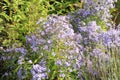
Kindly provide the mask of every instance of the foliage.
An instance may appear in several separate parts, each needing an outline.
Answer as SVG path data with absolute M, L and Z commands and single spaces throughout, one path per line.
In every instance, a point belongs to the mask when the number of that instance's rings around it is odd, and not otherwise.
M 4 26 L 0 28 L 1 32 L 1 37 L 2 45 L 8 46 L 5 49 L 4 46 L 0 46 L 0 80 L 119 80 L 120 78 L 120 50 L 119 51 L 120 45 L 120 29 L 114 29 L 112 23 L 111 19 L 112 17 L 110 13 L 114 10 L 114 4 L 115 0 L 103 0 L 105 1 L 97 0 L 81 0 L 82 4 L 77 3 L 77 5 L 82 5 L 82 9 L 76 10 L 76 7 L 72 8 L 78 0 L 73 1 L 65 0 L 28 0 L 24 1 L 20 0 L 12 0 L 14 1 L 7 0 L 3 0 L 1 3 L 2 6 L 0 10 L 2 10 L 0 14 L 2 26 Z M 52 15 L 56 13 L 58 15 Z M 104 8 L 102 7 L 107 6 Z
M 47 0 L 49 1 L 49 5 L 51 5 L 48 10 L 49 10 L 48 13 L 49 14 L 56 14 L 60 15 L 69 14 L 67 13 L 72 12 L 81 8 L 82 8 L 82 4 L 80 0 Z
M 13 1 L 6 0 L 2 0 L 1 2 L 1 6 L 0 21 L 1 24 L 0 25 L 1 26 L 0 31 L 0 36 L 1 34 L 0 40 L 1 44 L 5 46 L 10 46 L 12 44 L 16 43 L 20 44 L 25 42 L 25 38 L 24 36 L 32 32 L 33 32 L 37 25 L 36 26 L 36 21 L 41 17 L 43 17 L 47 15 L 47 11 L 45 7 L 46 6 L 42 4 L 46 3 L 44 1 L 36 0 L 22 1 L 24 0 L 11 0 Z
M 120 23 L 120 0 L 118 0 L 115 4 L 115 9 L 112 13 L 113 17 L 113 21 L 117 24 L 115 25 L 119 25 Z M 120 27 L 115 27 L 118 28 Z
M 7 0 L 2 0 L 2 1 L 0 2 L 1 6 L 0 12 L 1 10 L 0 17 L 0 33 L 1 37 L 0 39 L 1 45 L 8 46 L 12 44 L 16 43 L 20 44 L 20 46 L 25 42 L 25 38 L 24 36 L 30 33 L 34 32 L 35 28 L 37 27 L 36 22 L 39 18 L 47 16 L 47 14 L 54 14 L 52 13 L 61 14 L 69 13 L 67 12 L 70 11 L 74 10 L 74 9 L 73 5 L 79 2 L 77 0 L 75 1 L 62 1 L 46 0 L 27 0 L 29 1 L 25 0 L 26 1 L 18 0 L 11 0 L 13 1 Z
M 90 22 L 88 21 L 93 21 L 95 20 L 99 26 L 101 26 L 103 30 L 105 30 L 109 29 L 109 28 L 114 26 L 114 24 L 111 19 L 112 18 L 111 11 L 112 10 L 114 10 L 114 2 L 116 2 L 115 0 L 111 1 L 112 0 L 108 1 L 110 0 L 107 1 L 107 0 L 102 1 L 98 0 L 99 1 L 93 0 L 84 0 L 82 1 L 83 5 L 83 8 L 76 11 L 71 14 L 69 14 L 69 16 L 71 19 L 71 23 L 76 30 L 78 30 L 77 28 L 81 27 L 82 25 L 86 25 Z

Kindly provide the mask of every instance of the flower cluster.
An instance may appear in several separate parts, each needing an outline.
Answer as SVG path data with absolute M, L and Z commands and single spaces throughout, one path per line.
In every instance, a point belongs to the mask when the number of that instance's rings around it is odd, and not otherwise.
M 69 16 L 71 19 L 72 24 L 75 28 L 76 30 L 76 27 L 80 27 L 84 25 L 90 21 L 95 20 L 98 22 L 96 23 L 101 23 L 101 22 L 108 27 L 109 25 L 110 27 L 114 25 L 113 22 L 111 22 L 112 15 L 110 13 L 110 9 L 113 9 L 114 7 L 114 2 L 115 4 L 116 0 L 102 0 L 104 1 L 98 0 L 82 0 L 83 6 L 83 8 L 79 10 L 78 11 L 71 14 Z
M 97 22 L 96 18 L 99 18 L 102 22 L 102 20 L 106 23 L 108 23 L 111 17 L 109 9 L 114 7 L 113 3 L 116 1 L 110 0 L 102 0 L 104 1 L 96 0 L 81 0 L 83 3 L 83 8 L 76 12 L 71 15 L 65 16 L 60 16 L 54 15 L 48 16 L 46 20 L 44 19 L 40 19 L 36 24 L 40 26 L 40 27 L 36 29 L 35 33 L 26 36 L 26 42 L 23 47 L 19 47 L 15 48 L 16 47 L 9 48 L 5 50 L 1 47 L 0 46 L 0 51 L 2 54 L 0 57 L 0 62 L 5 61 L 3 62 L 9 63 L 10 69 L 9 68 L 11 74 L 13 68 L 16 72 L 17 70 L 17 75 L 19 80 L 32 78 L 32 80 L 42 80 L 51 78 L 50 79 L 50 80 L 55 79 L 62 79 L 71 80 L 75 74 L 75 79 L 87 80 L 85 78 L 87 73 L 95 77 L 101 77 L 101 74 L 102 75 L 100 71 L 102 71 L 104 67 L 106 67 L 104 70 L 106 69 L 105 73 L 107 73 L 108 75 L 107 68 L 109 69 L 110 67 L 111 54 L 110 50 L 115 48 L 115 49 L 119 48 L 120 46 L 120 30 L 118 29 L 114 29 L 110 28 L 109 30 L 104 31 L 101 27 Z M 7 71 L 3 73 L 3 77 L 9 75 Z M 118 53 L 116 49 L 116 55 Z M 15 66 L 12 67 L 13 63 Z M 97 69 L 100 68 L 99 70 Z
M 90 44 L 88 43 L 91 42 L 89 43 L 95 42 L 93 43 L 99 42 L 98 37 L 101 32 L 102 32 L 101 27 L 96 24 L 96 21 L 92 21 L 88 23 L 88 25 L 81 27 L 79 27 L 79 31 L 82 36 L 83 42 L 82 43 L 86 45 Z
M 29 45 L 32 51 L 32 52 L 36 52 L 39 51 L 38 57 L 40 55 L 42 55 L 44 59 L 48 59 L 49 61 L 49 56 L 47 57 L 48 54 L 49 55 L 52 55 L 54 58 L 56 66 L 61 66 L 65 68 L 65 67 L 69 67 L 69 71 L 73 69 L 70 68 L 72 68 L 72 64 L 74 64 L 74 60 L 75 60 L 79 52 L 80 47 L 76 41 L 80 39 L 81 38 L 76 36 L 80 36 L 78 34 L 74 33 L 74 30 L 72 29 L 72 25 L 70 24 L 69 19 L 67 16 L 62 16 L 52 15 L 54 16 L 49 16 L 45 22 L 44 23 L 43 21 L 41 26 L 42 26 L 41 28 L 37 29 L 35 34 L 28 36 L 26 36 L 26 40 L 27 40 L 26 44 Z M 62 71 L 60 70 L 60 76 L 62 77 L 61 75 L 64 74 L 65 76 L 66 71 Z M 43 52 L 45 51 L 49 52 L 47 54 L 46 56 L 46 54 Z M 39 76 L 43 73 L 39 73 L 41 74 L 36 74 Z M 39 23 L 37 23 L 37 24 L 42 23 L 40 21 Z M 32 75 L 35 76 L 35 74 Z M 35 64 L 34 66 L 36 66 Z M 57 50 L 54 50 L 55 49 Z M 44 54 L 41 54 L 42 53 Z M 41 77 L 42 79 L 42 76 Z
M 32 67 L 31 72 L 33 76 L 32 80 L 38 80 L 47 79 L 48 77 L 46 65 L 46 62 L 43 60 L 42 59 L 39 63 L 39 64 L 32 65 L 34 66 Z
M 89 22 L 88 25 L 80 27 L 79 26 L 79 31 L 78 35 L 80 36 L 76 36 L 79 38 L 75 41 L 80 45 L 78 46 L 81 46 L 79 54 L 77 58 L 76 59 L 76 65 L 75 63 L 74 68 L 79 72 L 77 73 L 80 79 L 82 75 L 83 75 L 81 71 L 82 66 L 86 67 L 87 72 L 88 72 L 96 76 L 97 76 L 98 72 L 97 71 L 93 66 L 92 64 L 96 65 L 97 66 L 102 66 L 104 61 L 105 61 L 105 64 L 104 65 L 108 63 L 110 61 L 110 57 L 111 53 L 106 49 L 111 48 L 119 48 L 120 40 L 119 42 L 120 38 L 120 31 L 115 29 L 112 29 L 112 28 L 107 31 L 103 31 L 100 26 L 99 27 L 96 23 L 96 21 L 91 21 L 93 22 Z
M 106 32 L 101 33 L 99 36 L 99 41 L 100 39 L 102 43 L 103 41 L 104 46 L 106 46 L 110 48 L 113 47 L 117 47 L 115 46 L 120 47 L 120 31 L 116 29 L 111 29 Z
M 100 17 L 104 22 L 108 22 L 108 18 L 109 20 L 112 16 L 110 13 L 110 9 L 114 8 L 114 2 L 117 2 L 117 0 L 102 0 L 104 1 L 99 0 L 95 1 L 96 0 L 83 0 L 82 2 L 86 3 L 85 4 L 83 7 L 86 9 L 90 9 L 91 11 L 91 9 L 95 10 L 96 13 L 95 13 L 98 17 L 99 15 L 99 19 Z M 102 13 L 102 14 L 101 15 L 101 13 Z
M 88 73 L 90 71 L 90 72 L 93 71 L 92 74 L 93 72 L 94 74 L 94 70 L 92 70 L 92 65 L 90 69 L 90 64 L 94 63 L 94 59 L 92 62 L 90 58 L 91 57 L 97 58 L 95 57 L 100 58 L 102 57 L 99 57 L 105 55 L 101 53 L 103 52 L 99 51 L 96 51 L 101 49 L 94 49 L 98 46 L 96 45 L 99 44 L 99 35 L 103 32 L 101 28 L 101 27 L 96 24 L 96 21 L 92 21 L 88 23 L 88 25 L 83 26 L 79 27 L 79 31 L 78 35 L 80 35 L 76 37 L 78 37 L 78 40 L 75 41 L 80 45 L 78 46 L 81 46 L 79 54 L 77 58 L 76 59 L 76 65 L 75 63 L 74 67 L 77 71 L 79 73 L 77 73 L 79 78 L 84 74 L 81 72 L 81 68 L 84 66 L 87 66 L 84 64 L 89 64 L 87 65 L 88 69 Z M 91 71 L 89 70 L 91 69 Z

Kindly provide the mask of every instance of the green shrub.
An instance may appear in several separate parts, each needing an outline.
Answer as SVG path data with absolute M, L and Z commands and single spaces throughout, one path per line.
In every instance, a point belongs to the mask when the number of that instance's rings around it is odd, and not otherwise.
M 25 1 L 21 0 L 11 0 L 13 1 L 7 0 L 2 0 L 1 2 L 0 0 L 1 7 L 0 12 L 1 10 L 0 17 L 0 39 L 1 45 L 9 46 L 10 45 L 14 43 L 19 43 L 21 45 L 24 43 L 25 39 L 25 35 L 33 32 L 37 26 L 36 23 L 37 20 L 41 17 L 45 17 L 47 14 L 47 10 L 44 4 L 46 3 L 45 1 L 37 0 L 23 0 Z
M 21 0 L 4 0 L 0 1 L 0 7 L 1 5 L 0 12 L 1 12 L 0 15 L 0 45 L 4 45 L 6 47 L 11 45 L 15 43 L 19 44 L 20 47 L 25 41 L 25 35 L 26 35 L 33 32 L 36 28 L 37 27 L 36 22 L 42 17 L 44 17 L 48 15 L 49 14 L 58 14 L 60 15 L 65 14 L 74 10 L 78 8 L 80 8 L 81 4 L 80 4 L 79 0 L 72 1 L 66 0 L 62 1 L 64 0 L 23 0 L 25 1 Z
M 81 4 L 80 0 L 49 0 L 48 3 L 49 1 L 49 5 L 53 5 L 48 8 L 49 11 L 47 12 L 50 14 L 54 14 L 52 13 L 60 15 L 67 14 L 68 13 L 79 9 L 82 8 L 82 2 Z

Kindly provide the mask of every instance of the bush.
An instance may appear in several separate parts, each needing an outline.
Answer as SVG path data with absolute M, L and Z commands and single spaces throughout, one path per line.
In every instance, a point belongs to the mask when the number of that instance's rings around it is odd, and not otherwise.
M 37 27 L 36 23 L 37 21 L 40 17 L 44 17 L 47 16 L 47 10 L 44 4 L 46 3 L 45 1 L 33 0 L 26 1 L 26 0 L 25 1 L 19 0 L 13 0 L 11 1 L 7 0 L 3 0 L 0 2 L 1 6 L 0 21 L 0 33 L 1 37 L 0 39 L 1 45 L 7 46 L 8 47 L 14 44 L 15 43 L 20 44 L 20 47 L 25 41 L 25 35 L 29 34 L 30 33 L 34 32 L 35 28 Z
M 1 10 L 0 17 L 0 36 L 1 36 L 0 40 L 0 44 L 6 47 L 8 47 L 14 44 L 15 43 L 19 44 L 19 46 L 22 46 L 24 44 L 25 40 L 25 35 L 29 34 L 30 33 L 34 32 L 34 30 L 35 30 L 37 26 L 36 22 L 42 17 L 46 17 L 49 14 L 55 14 L 55 13 L 60 15 L 61 14 L 65 14 L 69 12 L 67 11 L 72 11 L 76 8 L 73 7 L 73 3 L 74 4 L 78 5 L 75 3 L 79 2 L 77 0 L 75 1 L 63 1 L 41 0 L 42 1 L 38 0 L 28 0 L 30 1 L 24 0 L 26 1 L 18 0 L 12 0 L 14 1 L 7 0 L 3 0 L 1 1 L 0 2 L 1 7 L 0 12 Z
M 0 47 L 0 68 L 1 68 L 0 72 L 1 80 L 55 80 L 119 80 L 120 78 L 119 73 L 120 75 L 120 70 L 119 66 L 120 58 L 119 50 L 120 46 L 120 30 L 112 28 L 113 27 L 111 21 L 111 15 L 109 9 L 114 8 L 113 5 L 113 1 L 103 1 L 85 0 L 88 2 L 82 2 L 83 4 L 83 9 L 81 9 L 75 12 L 65 16 L 61 15 L 50 15 L 46 17 L 48 18 L 42 18 L 42 17 L 37 21 L 34 24 L 36 25 L 34 29 L 30 31 L 30 35 L 28 31 L 24 37 L 23 44 L 24 45 L 20 46 L 13 41 L 12 45 L 14 45 L 15 46 L 10 46 L 6 49 L 2 47 Z M 45 5 L 50 4 L 49 1 L 43 1 L 42 3 Z M 31 15 L 30 19 L 32 21 L 31 19 L 38 19 Z M 56 1 L 63 4 L 64 4 L 62 1 Z M 54 8 L 55 7 L 54 3 L 50 3 L 52 4 Z M 103 6 L 107 6 L 104 10 Z M 49 11 L 47 7 L 43 9 L 48 10 Z M 39 16 L 43 16 L 42 14 Z M 37 2 L 36 0 L 34 1 Z M 30 16 L 29 14 L 28 17 Z

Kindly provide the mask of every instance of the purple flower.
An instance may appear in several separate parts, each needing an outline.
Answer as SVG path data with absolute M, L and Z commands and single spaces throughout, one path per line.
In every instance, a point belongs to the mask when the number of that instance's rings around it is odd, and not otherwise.
M 33 52 L 36 52 L 39 48 L 34 46 L 31 46 Z
M 20 80 L 24 79 L 25 75 L 24 69 L 22 68 L 20 68 L 17 73 L 18 77 L 18 80 Z
M 18 60 L 18 64 L 24 64 L 24 57 L 22 56 L 20 56 Z
M 22 55 L 25 55 L 27 52 L 27 50 L 21 47 L 19 48 L 15 48 L 15 51 L 18 52 L 22 53 Z
M 41 66 L 38 64 L 34 65 L 33 64 L 33 69 L 38 72 L 41 73 L 46 71 L 46 68 Z
M 107 31 L 100 34 L 99 39 L 100 40 L 102 41 L 105 46 L 112 47 L 120 46 L 120 31 L 113 29 L 111 29 Z
M 87 11 L 82 12 L 82 16 L 85 17 L 89 15 L 90 14 L 90 10 L 85 10 Z
M 36 46 L 36 39 L 37 39 L 35 35 L 31 35 L 33 36 L 26 36 L 27 42 L 28 44 L 29 42 L 32 46 Z
M 65 62 L 66 67 L 67 66 L 71 66 L 70 62 Z
M 92 56 L 93 56 L 97 58 L 102 58 L 102 57 L 104 54 L 100 49 L 96 48 L 97 49 L 93 49 L 93 51 L 89 54 Z
M 48 75 L 47 74 L 47 69 L 45 65 L 46 64 L 44 60 L 40 60 L 42 61 L 38 64 L 33 65 L 33 68 L 31 69 L 31 73 L 33 77 L 32 80 L 39 80 L 46 79 Z
M 60 65 L 58 66 L 62 65 L 61 61 L 59 59 L 57 62 L 56 60 L 56 65 Z
M 61 76 L 59 77 L 65 77 L 65 74 L 63 73 L 59 75 Z

